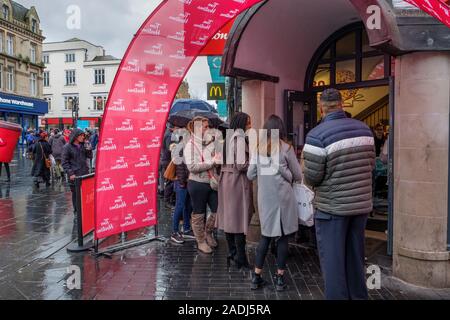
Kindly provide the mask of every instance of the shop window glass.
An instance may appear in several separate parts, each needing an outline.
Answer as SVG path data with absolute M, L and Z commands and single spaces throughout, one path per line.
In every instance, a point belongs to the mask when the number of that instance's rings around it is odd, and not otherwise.
M 356 35 L 354 32 L 345 36 L 336 42 L 336 53 L 337 57 L 342 57 L 354 55 L 356 54 Z
M 356 61 L 354 60 L 347 60 L 343 61 L 340 61 L 336 63 L 336 83 L 339 84 L 347 83 L 351 83 L 356 81 Z
M 316 71 L 316 72 L 313 85 L 315 87 L 325 86 L 330 85 L 330 64 L 321 64 L 323 65 L 319 65 Z
M 363 81 L 372 80 L 376 80 L 385 78 L 385 71 L 384 56 L 375 56 L 377 57 L 363 58 L 362 71 L 362 79 Z

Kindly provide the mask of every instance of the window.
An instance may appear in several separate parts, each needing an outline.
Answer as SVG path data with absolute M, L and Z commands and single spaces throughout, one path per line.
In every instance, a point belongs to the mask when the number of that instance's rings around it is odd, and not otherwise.
M 72 110 L 73 108 L 74 100 L 79 98 L 77 97 L 79 96 L 64 96 L 64 110 Z
M 7 54 L 13 56 L 14 54 L 14 36 L 10 34 L 8 34 L 7 37 Z
M 50 73 L 49 71 L 45 71 L 44 74 L 44 87 L 49 87 L 50 85 Z
M 66 54 L 66 62 L 70 63 L 71 62 L 75 62 L 75 53 L 69 53 L 71 54 Z
M 2 32 L 0 32 L 0 52 L 4 52 L 4 33 Z
M 105 69 L 96 69 L 95 72 L 95 84 L 105 84 Z
M 10 11 L 8 6 L 7 5 L 3 5 L 2 9 L 2 13 L 3 19 L 8 20 L 9 20 L 9 13 Z
M 31 44 L 30 53 L 31 62 L 34 63 L 36 63 L 36 46 L 35 44 Z
M 74 70 L 66 70 L 66 86 L 72 86 L 76 85 L 76 71 Z
M 97 96 L 93 96 L 93 110 L 98 111 L 103 111 L 105 107 L 107 99 L 108 98 L 104 95 L 95 95 Z
M 15 89 L 15 72 L 14 67 L 10 66 L 9 66 L 7 70 L 7 90 L 12 91 L 16 90 Z
M 37 33 L 38 29 L 37 20 L 33 19 L 32 20 L 31 29 L 33 33 Z
M 51 107 L 52 101 L 52 97 L 44 97 L 44 99 L 48 104 L 48 109 L 50 112 L 52 108 Z
M 371 48 L 369 43 L 369 39 L 363 24 L 355 24 L 346 27 L 339 31 L 316 53 L 317 59 L 313 59 L 314 65 L 309 68 L 314 72 L 308 75 L 309 86 L 315 91 L 319 92 L 330 86 L 346 89 L 356 83 L 360 83 L 368 81 L 387 81 L 390 75 L 391 66 L 386 64 L 390 62 L 390 56 Z M 356 99 L 361 98 L 357 94 Z
M 35 73 L 30 73 L 30 92 L 31 96 L 36 96 L 37 94 L 37 74 Z
M 43 61 L 45 64 L 49 64 L 50 63 L 49 56 L 48 54 L 47 54 L 43 56 Z
M 0 89 L 3 89 L 3 64 L 0 64 Z M 1 121 L 1 117 L 0 119 Z

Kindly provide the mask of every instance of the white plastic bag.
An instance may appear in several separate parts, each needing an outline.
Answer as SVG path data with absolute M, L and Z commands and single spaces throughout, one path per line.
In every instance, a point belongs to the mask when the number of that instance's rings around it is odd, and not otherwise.
M 52 168 L 53 167 L 57 166 L 56 165 L 56 161 L 53 155 L 50 155 L 49 158 L 51 161 Z
M 303 183 L 299 184 L 298 183 L 294 183 L 293 187 L 298 206 L 298 213 L 300 224 L 311 228 L 314 224 L 314 212 L 313 201 L 315 196 L 314 192 L 305 185 Z

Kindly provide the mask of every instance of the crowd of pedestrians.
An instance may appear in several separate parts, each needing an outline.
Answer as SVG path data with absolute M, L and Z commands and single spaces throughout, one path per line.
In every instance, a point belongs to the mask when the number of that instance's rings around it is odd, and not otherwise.
M 256 149 L 250 148 L 248 132 L 252 127 L 251 117 L 244 113 L 236 113 L 229 122 L 234 133 L 224 141 L 219 141 L 209 134 L 210 124 L 207 118 L 195 117 L 186 128 L 190 133 L 186 142 L 172 134 L 177 128 L 172 128 L 164 140 L 167 150 L 171 150 L 171 159 L 164 158 L 165 170 L 175 158 L 182 161 L 177 161 L 174 185 L 176 204 L 174 209 L 172 241 L 180 245 L 194 235 L 199 252 L 211 254 L 217 246 L 215 228 L 224 232 L 228 249 L 228 261 L 241 270 L 248 270 L 252 272 L 251 289 L 258 290 L 267 283 L 262 275 L 267 254 L 271 245 L 275 250 L 277 269 L 275 277 L 276 290 L 281 291 L 286 289 L 285 273 L 287 269 L 289 240 L 299 231 L 298 202 L 293 187 L 294 183 L 303 183 L 315 192 L 314 204 L 315 236 L 325 283 L 325 294 L 327 299 L 368 299 L 365 277 L 365 228 L 367 219 L 373 208 L 373 177 L 376 156 L 384 152 L 386 142 L 378 125 L 374 132 L 363 122 L 351 118 L 343 109 L 341 93 L 333 88 L 322 92 L 319 105 L 322 115 L 321 123 L 309 133 L 299 161 L 293 146 L 289 143 L 283 120 L 274 114 L 268 118 L 262 131 L 267 139 L 260 139 Z M 257 211 L 261 225 L 261 238 L 257 247 L 254 267 L 250 265 L 246 250 L 246 238 L 252 216 Z M 275 135 L 279 138 L 275 141 L 270 138 Z M 183 219 L 183 232 L 179 230 Z M 222 149 L 217 147 L 218 142 L 222 144 Z M 270 166 L 276 162 L 277 166 Z

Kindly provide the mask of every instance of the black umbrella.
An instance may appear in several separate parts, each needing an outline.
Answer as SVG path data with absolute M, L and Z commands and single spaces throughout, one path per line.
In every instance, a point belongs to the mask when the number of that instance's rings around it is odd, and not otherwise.
M 190 110 L 183 110 L 175 113 L 169 116 L 168 122 L 174 126 L 182 128 L 187 126 L 188 123 L 193 119 L 198 116 L 204 117 L 209 120 L 210 125 L 215 128 L 219 127 L 223 122 L 218 115 L 212 112 L 202 110 L 192 109 Z

